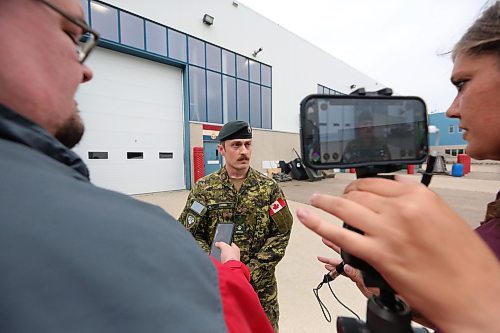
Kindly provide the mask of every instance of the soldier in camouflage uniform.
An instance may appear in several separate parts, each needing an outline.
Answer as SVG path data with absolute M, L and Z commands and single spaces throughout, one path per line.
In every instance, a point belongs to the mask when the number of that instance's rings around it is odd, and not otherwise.
M 344 151 L 343 158 L 343 163 L 350 163 L 371 161 L 375 161 L 390 160 L 390 153 L 386 143 L 381 140 L 376 138 L 372 138 L 372 140 L 367 142 L 359 138 L 355 138 L 348 143 Z
M 219 152 L 224 156 L 226 164 L 223 168 L 199 180 L 191 191 L 179 220 L 193 235 L 203 249 L 209 253 L 217 223 L 234 223 L 234 243 L 241 249 L 241 261 L 247 265 L 251 272 L 251 282 L 274 329 L 278 332 L 279 309 L 277 295 L 277 285 L 275 275 L 275 267 L 283 257 L 289 240 L 293 219 L 283 194 L 276 181 L 263 175 L 249 166 L 252 148 L 251 143 L 252 134 L 247 122 L 235 121 L 226 124 L 219 133 Z
M 357 122 L 356 137 L 348 143 L 343 153 L 343 163 L 349 163 L 389 160 L 391 159 L 390 151 L 386 143 L 382 140 L 376 137 L 373 133 L 373 118 L 369 112 L 364 112 L 359 115 Z

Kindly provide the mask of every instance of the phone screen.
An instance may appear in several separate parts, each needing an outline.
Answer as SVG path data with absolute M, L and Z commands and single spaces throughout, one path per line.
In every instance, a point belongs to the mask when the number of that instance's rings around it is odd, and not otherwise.
M 301 102 L 301 132 L 302 158 L 307 166 L 313 168 L 336 168 L 372 165 L 407 164 L 413 164 L 422 163 L 426 159 L 428 152 L 427 116 L 425 104 L 419 97 L 354 96 L 322 95 L 310 95 Z
M 213 241 L 212 240 L 210 255 L 217 259 L 219 262 L 221 259 L 221 250 L 215 246 L 215 242 L 224 242 L 231 245 L 233 237 L 234 225 L 233 223 L 219 223 L 217 225 Z

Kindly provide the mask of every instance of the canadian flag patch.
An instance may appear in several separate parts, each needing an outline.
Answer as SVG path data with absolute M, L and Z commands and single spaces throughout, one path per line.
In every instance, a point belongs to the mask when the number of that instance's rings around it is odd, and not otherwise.
M 287 206 L 286 201 L 281 198 L 278 198 L 277 200 L 270 205 L 269 212 L 270 216 L 272 216 L 278 212 L 285 207 Z

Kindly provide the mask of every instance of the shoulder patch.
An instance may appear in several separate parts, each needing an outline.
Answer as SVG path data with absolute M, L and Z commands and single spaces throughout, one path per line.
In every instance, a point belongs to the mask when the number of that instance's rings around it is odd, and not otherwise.
M 272 216 L 277 213 L 282 209 L 287 206 L 287 204 L 285 200 L 281 198 L 279 198 L 269 206 L 269 215 Z
M 272 221 L 276 223 L 279 232 L 284 233 L 289 232 L 291 229 L 293 221 L 293 217 L 288 207 L 287 206 L 287 202 L 283 198 L 279 198 L 269 206 L 269 215 Z
M 189 213 L 188 213 L 186 217 L 186 228 L 189 230 L 196 224 L 197 220 L 197 219 L 193 214 Z

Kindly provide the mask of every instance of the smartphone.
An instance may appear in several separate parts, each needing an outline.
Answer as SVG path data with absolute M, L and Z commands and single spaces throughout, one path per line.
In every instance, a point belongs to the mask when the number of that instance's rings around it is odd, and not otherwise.
M 424 162 L 428 155 L 428 136 L 427 113 L 424 101 L 418 97 L 394 96 L 362 96 L 340 95 L 316 95 L 310 95 L 303 99 L 300 106 L 301 148 L 303 162 L 308 167 L 314 169 L 346 168 L 367 166 L 405 164 L 419 164 Z
M 211 246 L 210 255 L 219 261 L 221 261 L 221 250 L 217 247 L 215 245 L 216 242 L 224 242 L 230 245 L 233 241 L 234 223 L 217 223 L 215 234 Z

